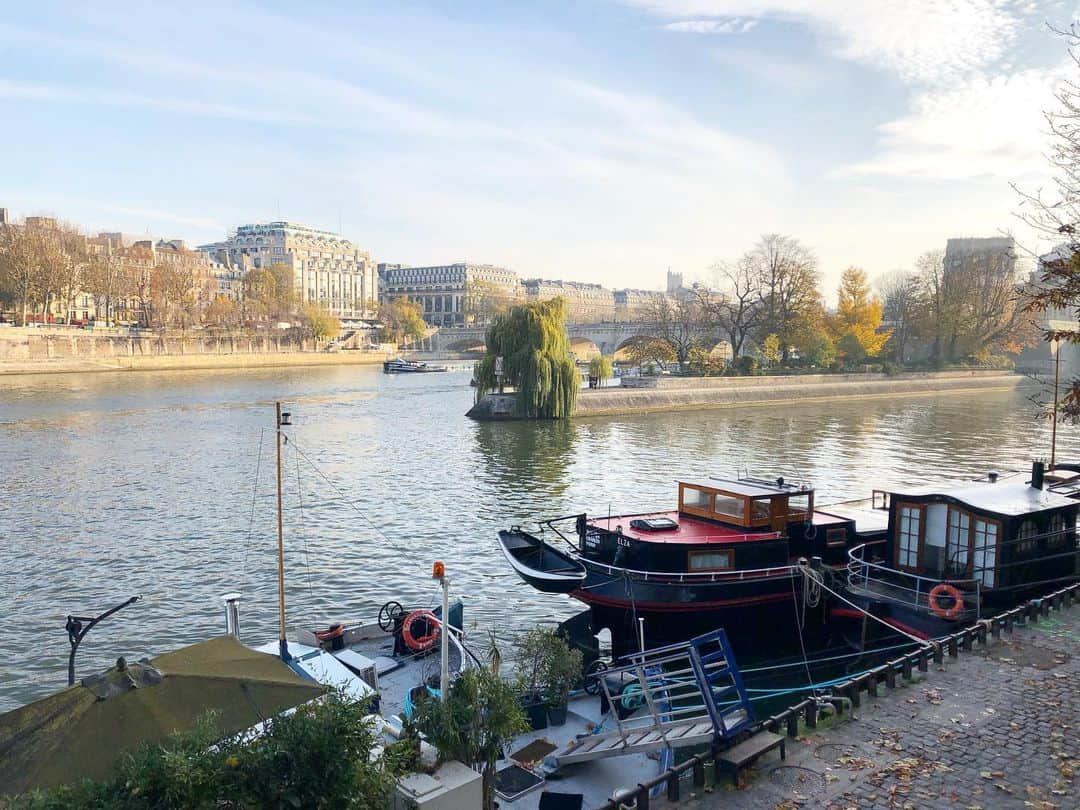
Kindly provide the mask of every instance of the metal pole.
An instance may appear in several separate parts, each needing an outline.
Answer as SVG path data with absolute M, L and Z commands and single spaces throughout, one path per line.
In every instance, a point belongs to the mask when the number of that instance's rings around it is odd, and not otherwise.
M 440 577 L 442 589 L 442 607 L 440 635 L 440 701 L 445 702 L 449 683 L 449 660 L 448 656 L 449 638 L 449 582 L 447 576 Z
M 95 617 L 67 616 L 66 628 L 69 638 L 70 649 L 68 665 L 68 686 L 74 685 L 75 679 L 75 659 L 78 648 L 84 638 L 95 625 L 125 607 L 138 601 L 141 597 L 136 595 Z
M 1056 429 L 1058 418 L 1058 403 L 1059 381 L 1060 355 L 1060 341 L 1054 340 L 1053 345 L 1055 356 L 1054 397 L 1053 408 L 1052 441 L 1051 447 L 1050 470 L 1054 469 L 1056 457 Z
M 281 659 L 287 662 L 291 657 L 288 651 L 286 636 L 286 624 L 283 557 L 283 522 L 282 499 L 281 430 L 282 422 L 280 402 L 276 402 L 277 474 L 277 518 L 278 540 L 278 579 L 279 601 L 279 651 Z

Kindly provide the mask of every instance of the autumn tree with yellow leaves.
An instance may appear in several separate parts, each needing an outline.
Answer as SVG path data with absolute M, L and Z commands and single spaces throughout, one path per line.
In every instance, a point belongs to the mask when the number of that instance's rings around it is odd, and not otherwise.
M 890 331 L 878 331 L 882 321 L 883 303 L 872 294 L 866 273 L 858 267 L 849 267 L 843 272 L 838 290 L 838 304 L 836 313 L 827 319 L 827 328 L 844 360 L 851 362 L 859 362 L 869 357 L 876 357 L 884 347 L 890 336 Z

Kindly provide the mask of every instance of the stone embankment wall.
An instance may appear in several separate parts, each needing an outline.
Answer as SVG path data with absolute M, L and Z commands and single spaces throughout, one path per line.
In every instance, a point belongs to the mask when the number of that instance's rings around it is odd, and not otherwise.
M 679 410 L 695 410 L 798 401 L 890 397 L 1008 389 L 1014 388 L 1028 380 L 1024 376 L 1002 371 L 971 370 L 925 373 L 908 373 L 891 376 L 880 374 L 843 374 L 721 378 L 689 378 L 667 377 L 635 379 L 624 377 L 623 386 L 581 390 L 577 401 L 575 417 L 607 416 Z M 478 419 L 511 419 L 512 395 L 488 395 L 467 414 Z
M 315 351 L 313 341 L 278 335 L 254 336 L 213 336 L 196 333 L 185 336 L 145 333 L 123 334 L 119 330 L 103 333 L 72 329 L 22 328 L 0 328 L 0 374 L 143 369 L 148 370 L 320 365 L 382 362 L 388 355 L 378 352 L 345 351 L 333 353 Z
M 852 398 L 884 397 L 1014 388 L 1027 379 L 1021 375 L 998 371 L 971 370 L 927 373 L 908 373 L 891 376 L 880 374 L 846 374 L 732 378 L 656 378 L 656 386 L 585 389 L 578 398 L 575 416 L 579 417 L 663 411 L 704 409 L 763 403 Z

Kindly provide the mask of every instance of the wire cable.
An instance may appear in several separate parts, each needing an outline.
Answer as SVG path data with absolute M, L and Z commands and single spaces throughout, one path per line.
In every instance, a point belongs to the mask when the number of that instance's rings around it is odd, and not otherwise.
M 257 463 L 250 510 L 248 531 L 245 541 L 245 548 L 241 573 L 241 578 L 245 583 L 245 588 L 248 584 L 246 577 L 247 565 L 250 552 L 255 510 L 258 492 L 258 487 L 261 469 L 261 463 L 263 442 L 265 434 L 265 428 L 260 430 L 259 446 L 257 456 Z

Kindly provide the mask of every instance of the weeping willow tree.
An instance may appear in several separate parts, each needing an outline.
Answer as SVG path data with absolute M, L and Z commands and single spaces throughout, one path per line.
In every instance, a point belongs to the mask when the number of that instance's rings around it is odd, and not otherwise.
M 486 353 L 476 369 L 479 397 L 496 389 L 499 383 L 495 373 L 495 358 L 503 357 L 503 384 L 513 386 L 517 393 L 515 408 L 519 416 L 540 419 L 563 419 L 572 415 L 580 382 L 580 378 L 572 356 L 565 327 L 566 305 L 561 297 L 514 306 L 497 316 L 486 332 Z

